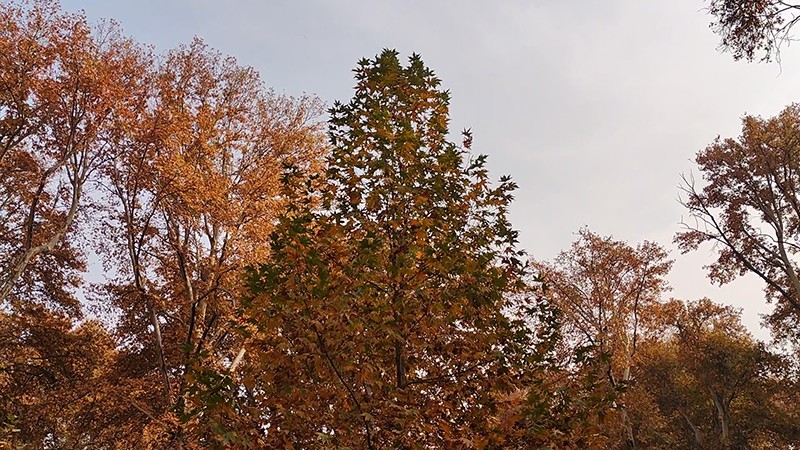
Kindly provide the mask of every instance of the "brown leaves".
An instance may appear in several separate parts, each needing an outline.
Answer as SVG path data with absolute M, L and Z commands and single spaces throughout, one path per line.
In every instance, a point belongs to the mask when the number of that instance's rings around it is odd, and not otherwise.
M 0 319 L 0 407 L 4 416 L 10 415 L 15 417 L 15 425 L 22 433 L 10 435 L 13 443 L 35 446 L 49 435 L 65 439 L 64 444 L 69 445 L 69 436 L 78 437 L 71 431 L 88 427 L 93 419 L 91 413 L 103 384 L 102 378 L 106 374 L 114 355 L 113 342 L 99 323 L 89 322 L 73 329 L 69 319 L 40 308 L 35 308 L 13 314 L 2 313 Z
M 706 183 L 700 190 L 691 179 L 686 180 L 683 190 L 686 196 L 683 201 L 690 214 L 690 222 L 684 223 L 686 231 L 678 234 L 675 240 L 684 252 L 696 249 L 707 241 L 717 245 L 718 258 L 709 268 L 709 275 L 715 282 L 726 283 L 748 272 L 754 273 L 766 283 L 768 298 L 783 302 L 800 313 L 798 266 L 796 256 L 800 239 L 800 205 L 797 194 L 800 183 L 800 136 L 797 131 L 800 124 L 800 106 L 791 105 L 774 118 L 764 119 L 748 116 L 743 119 L 742 135 L 737 139 L 718 139 L 698 155 L 697 162 Z
M 521 381 L 528 330 L 504 315 L 504 309 L 522 307 L 509 297 L 519 288 L 522 268 L 514 264 L 514 234 L 504 226 L 510 182 L 491 190 L 481 159 L 469 166 L 458 148 L 446 139 L 447 98 L 415 56 L 405 68 L 390 50 L 358 68 L 355 99 L 332 110 L 332 147 L 327 176 L 317 192 L 308 177 L 295 171 L 285 177 L 293 209 L 282 217 L 272 241 L 273 257 L 252 271 L 250 284 L 253 298 L 244 304 L 243 313 L 259 329 L 247 352 L 257 359 L 249 369 L 257 384 L 252 393 L 263 414 L 259 419 L 272 430 L 265 438 L 274 445 L 287 441 L 303 446 L 484 448 L 499 438 L 494 434 L 500 422 L 493 417 L 505 392 L 514 391 Z M 319 210 L 311 199 L 320 198 Z
M 798 19 L 796 12 L 800 5 L 774 0 L 711 0 L 708 11 L 716 20 L 710 25 L 714 31 L 722 37 L 721 48 L 731 52 L 735 60 L 744 59 L 752 61 L 759 57 L 761 61 L 768 61 L 774 58 L 779 58 L 780 45 L 789 40 L 789 32 Z

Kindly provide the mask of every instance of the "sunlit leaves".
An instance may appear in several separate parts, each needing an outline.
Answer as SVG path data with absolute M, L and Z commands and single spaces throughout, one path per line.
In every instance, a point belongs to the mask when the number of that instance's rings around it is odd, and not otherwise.
M 268 257 L 267 238 L 287 199 L 281 196 L 279 180 L 285 163 L 316 173 L 325 147 L 317 118 L 323 110 L 316 97 L 290 98 L 268 90 L 255 71 L 209 49 L 199 39 L 159 57 L 123 36 L 114 23 L 89 24 L 83 14 L 63 13 L 55 1 L 33 0 L 0 5 L 0 315 L 0 320 L 26 323 L 32 330 L 0 339 L 5 393 L 0 413 L 10 414 L 26 439 L 15 444 L 41 448 L 45 437 L 61 447 L 110 446 L 121 440 L 132 446 L 162 448 L 167 440 L 199 443 L 206 439 L 203 429 L 215 419 L 186 413 L 197 411 L 197 386 L 217 380 L 234 365 L 242 347 L 230 329 L 238 324 L 231 314 L 241 295 L 243 266 Z M 87 360 L 73 351 L 68 337 L 78 333 L 84 305 L 107 321 L 92 334 L 99 359 Z M 59 372 L 42 362 L 31 377 L 16 369 L 37 358 L 44 344 L 26 339 L 25 333 L 48 340 L 59 359 L 86 369 Z M 106 280 L 84 290 L 90 302 L 79 302 L 74 290 L 85 281 L 86 247 L 103 258 Z M 203 400 L 210 409 L 219 406 L 211 395 Z M 14 398 L 29 389 L 26 398 Z

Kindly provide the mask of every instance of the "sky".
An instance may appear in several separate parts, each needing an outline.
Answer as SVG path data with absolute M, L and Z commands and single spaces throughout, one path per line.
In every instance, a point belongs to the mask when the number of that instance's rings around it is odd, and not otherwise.
M 703 0 L 640 1 L 614 0 L 576 2 L 512 0 L 497 2 L 470 0 L 335 0 L 161 0 L 155 1 L 61 0 L 64 10 L 84 10 L 92 22 L 109 17 L 119 22 L 128 35 L 160 52 L 201 37 L 208 45 L 258 70 L 269 87 L 287 95 L 315 94 L 330 104 L 337 100 L 347 101 L 352 96 L 352 70 L 359 59 L 374 56 L 385 48 L 396 48 L 403 56 L 418 52 L 451 92 L 451 130 L 473 129 L 473 151 L 489 155 L 489 168 L 495 178 L 509 173 L 519 185 L 510 216 L 520 234 L 521 246 L 537 259 L 548 260 L 571 244 L 579 227 L 588 226 L 592 231 L 634 244 L 646 240 L 656 241 L 670 250 L 675 264 L 669 280 L 674 289 L 668 295 L 689 300 L 705 297 L 743 309 L 743 321 L 758 338 L 767 339 L 770 333 L 760 327 L 760 314 L 769 311 L 757 280 L 752 275 L 723 287 L 711 285 L 701 267 L 714 260 L 711 247 L 684 256 L 670 243 L 686 214 L 678 199 L 681 174 L 696 173 L 693 157 L 716 137 L 737 137 L 743 114 L 771 117 L 800 96 L 800 49 L 795 46 L 783 50 L 781 65 L 738 62 L 718 51 L 718 37 L 711 32 Z

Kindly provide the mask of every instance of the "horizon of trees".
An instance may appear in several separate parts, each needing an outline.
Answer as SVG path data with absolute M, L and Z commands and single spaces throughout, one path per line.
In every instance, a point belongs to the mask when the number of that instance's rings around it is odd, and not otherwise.
M 709 280 L 723 284 L 751 271 L 766 283 L 766 299 L 777 306 L 766 322 L 777 339 L 772 345 L 755 340 L 741 323 L 740 311 L 708 299 L 669 299 L 667 278 L 672 264 L 664 247 L 654 241 L 631 244 L 582 228 L 571 246 L 547 262 L 521 250 L 508 214 L 516 186 L 509 176 L 492 179 L 466 128 L 454 142 L 449 116 L 450 95 L 418 54 L 404 60 L 392 49 L 356 63 L 354 97 L 326 108 L 318 98 L 278 96 L 251 69 L 195 40 L 160 55 L 124 35 L 115 23 L 89 24 L 84 14 L 63 12 L 53 0 L 30 0 L 0 5 L 0 448 L 95 449 L 135 448 L 528 449 L 767 449 L 800 446 L 800 269 L 799 265 L 800 106 L 792 105 L 773 118 L 744 117 L 741 137 L 716 140 L 696 156 L 702 183 L 686 178 L 683 201 L 693 220 L 674 238 L 685 253 L 712 242 L 719 258 L 709 268 Z M 747 2 L 712 2 L 711 15 L 743 24 Z M 755 45 L 761 35 L 724 45 L 745 45 L 733 57 L 753 59 L 754 50 L 774 51 L 775 40 Z M 89 254 L 100 255 L 106 279 L 90 283 L 86 275 Z

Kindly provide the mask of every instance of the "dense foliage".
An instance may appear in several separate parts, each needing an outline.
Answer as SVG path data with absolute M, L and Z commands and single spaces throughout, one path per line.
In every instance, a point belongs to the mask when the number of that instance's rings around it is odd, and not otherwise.
M 520 247 L 508 214 L 516 186 L 507 175 L 493 182 L 484 155 L 472 153 L 472 133 L 465 129 L 456 143 L 450 129 L 449 94 L 418 54 L 403 60 L 393 49 L 357 63 L 353 98 L 324 110 L 319 99 L 283 97 L 266 88 L 256 72 L 196 41 L 159 55 L 123 36 L 114 24 L 89 25 L 83 15 L 64 13 L 50 0 L 0 4 L 0 448 L 47 449 L 179 448 L 482 449 L 789 448 L 800 445 L 798 235 L 798 107 L 792 106 L 773 119 L 746 117 L 740 139 L 718 139 L 697 156 L 705 185 L 684 187 L 693 222 L 676 238 L 685 251 L 715 241 L 719 258 L 710 268 L 711 280 L 724 283 L 748 271 L 761 276 L 777 309 L 767 322 L 785 347 L 781 351 L 753 339 L 740 322 L 739 312 L 706 299 L 685 301 L 666 298 L 671 261 L 658 243 L 631 244 L 581 228 L 572 246 L 551 261 L 533 260 Z M 775 14 L 773 3 L 715 2 L 711 12 L 733 31 L 742 14 Z M 104 279 L 90 282 L 86 272 L 102 265 Z M 747 59 L 760 47 L 742 47 Z

